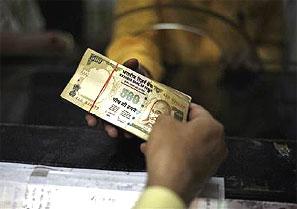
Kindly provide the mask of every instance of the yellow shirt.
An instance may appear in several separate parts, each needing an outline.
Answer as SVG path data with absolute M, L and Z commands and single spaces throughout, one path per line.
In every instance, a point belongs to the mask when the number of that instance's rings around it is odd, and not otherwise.
M 148 187 L 142 194 L 133 209 L 182 209 L 186 208 L 186 206 L 182 199 L 175 193 L 172 191 L 164 187 L 158 186 L 151 186 L 153 187 Z
M 113 26 L 113 31 L 112 40 L 106 52 L 107 56 L 116 61 L 122 63 L 128 59 L 133 58 L 137 58 L 143 66 L 147 68 L 155 80 L 159 80 L 162 76 L 163 72 L 163 62 L 170 64 L 184 64 L 193 65 L 201 63 L 213 63 L 220 62 L 221 58 L 228 62 L 232 63 L 240 58 L 243 59 L 252 59 L 249 49 L 256 53 L 265 66 L 265 70 L 277 71 L 281 62 L 282 54 L 282 16 L 282 0 L 275 1 L 263 0 L 241 1 L 233 0 L 227 1 L 205 0 L 131 0 L 118 0 L 115 9 L 115 20 Z M 152 27 L 159 23 L 167 23 L 169 22 L 194 27 L 202 31 L 200 36 L 188 32 L 172 30 L 158 31 L 152 29 Z M 174 8 L 160 7 L 169 4 L 183 5 L 192 8 L 196 8 L 196 12 L 189 10 L 181 9 L 183 6 L 178 6 Z M 211 77 L 211 74 L 216 74 L 217 70 L 213 70 L 206 77 Z M 221 18 L 213 17 L 210 12 L 221 16 Z M 224 19 L 228 19 L 232 24 Z M 244 37 L 244 33 L 248 38 Z
M 160 80 L 166 76 L 170 77 L 170 83 L 182 90 L 191 86 L 196 90 L 189 89 L 193 98 L 215 115 L 224 111 L 224 105 L 228 105 L 228 95 L 223 94 L 220 82 L 224 77 L 225 70 L 231 70 L 246 69 L 255 71 L 262 70 L 273 72 L 281 71 L 282 67 L 283 35 L 282 36 L 283 18 L 282 7 L 283 1 L 279 0 L 274 1 L 266 0 L 231 0 L 225 1 L 211 0 L 118 0 L 114 10 L 115 18 L 111 42 L 106 51 L 106 55 L 120 64 L 131 58 L 136 58 L 147 69 L 154 80 Z M 161 30 L 154 28 L 163 23 L 176 24 L 196 29 L 196 33 L 181 29 L 175 30 Z M 189 85 L 184 84 L 189 80 Z

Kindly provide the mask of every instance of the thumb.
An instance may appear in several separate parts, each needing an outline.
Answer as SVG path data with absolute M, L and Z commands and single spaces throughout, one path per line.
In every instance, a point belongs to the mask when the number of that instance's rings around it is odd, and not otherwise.
M 133 69 L 131 70 L 137 71 L 139 67 L 139 63 L 137 59 L 133 58 L 131 59 L 130 59 L 126 61 L 125 61 L 123 65 L 128 68 Z

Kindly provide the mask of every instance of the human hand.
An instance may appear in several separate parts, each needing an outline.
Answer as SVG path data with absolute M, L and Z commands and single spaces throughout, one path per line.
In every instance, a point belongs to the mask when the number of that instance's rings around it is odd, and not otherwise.
M 127 138 L 131 138 L 132 136 L 131 134 L 127 132 L 122 130 L 111 124 L 100 119 L 98 119 L 94 116 L 90 114 L 86 114 L 85 118 L 87 122 L 88 126 L 93 127 L 97 125 L 99 123 L 97 122 L 102 122 L 105 130 L 109 137 L 110 136 L 112 138 L 118 138 L 119 136 L 123 136 Z M 151 78 L 151 76 L 147 70 L 142 66 L 139 64 L 138 60 L 133 58 L 126 61 L 123 65 L 128 68 L 137 72 L 147 77 Z
M 74 45 L 75 45 L 73 36 L 70 33 L 57 31 L 49 31 L 43 34 L 44 37 L 43 39 L 44 48 L 48 50 L 49 52 L 58 53 L 65 53 L 70 52 L 74 49 Z
M 227 154 L 227 150 L 224 140 L 224 133 L 223 126 L 210 115 L 210 113 L 200 106 L 195 104 L 190 105 L 189 121 L 185 123 L 180 122 L 169 116 L 163 115 L 159 116 L 153 128 L 148 141 L 146 144 L 142 144 L 141 149 L 145 153 L 148 173 L 148 186 L 163 186 L 168 188 L 175 192 L 188 204 L 201 188 L 205 180 L 214 173 Z
M 45 32 L 27 33 L 23 33 L 5 32 L 1 33 L 0 41 L 3 42 L 2 50 L 1 53 L 7 55 L 23 55 L 38 56 L 59 55 L 66 54 L 72 52 L 75 44 L 73 37 L 70 33 L 65 32 L 53 31 L 49 31 Z

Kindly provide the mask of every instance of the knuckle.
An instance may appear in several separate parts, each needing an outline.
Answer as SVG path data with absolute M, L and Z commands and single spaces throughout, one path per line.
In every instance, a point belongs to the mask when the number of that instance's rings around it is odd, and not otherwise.
M 224 128 L 223 124 L 222 124 L 218 121 L 214 119 L 213 120 L 214 128 L 217 134 L 222 137 L 224 134 Z
M 201 110 L 205 110 L 201 105 L 194 103 L 192 103 L 189 105 L 193 108 L 200 109 Z
M 225 130 L 224 132 L 224 128 L 223 124 L 222 124 L 219 122 L 217 122 L 218 126 L 218 130 L 221 135 L 224 135 Z

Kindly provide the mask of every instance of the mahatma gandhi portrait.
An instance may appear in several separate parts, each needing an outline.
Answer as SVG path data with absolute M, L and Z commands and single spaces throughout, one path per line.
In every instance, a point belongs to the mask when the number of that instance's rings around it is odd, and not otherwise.
M 157 119 L 159 115 L 163 114 L 170 115 L 171 111 L 171 107 L 170 106 L 166 101 L 162 100 L 159 100 L 155 101 L 150 110 L 148 117 L 142 121 L 145 126 L 149 128 L 152 128 L 153 125 Z

